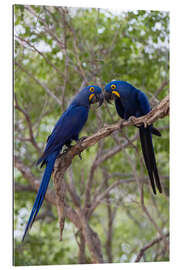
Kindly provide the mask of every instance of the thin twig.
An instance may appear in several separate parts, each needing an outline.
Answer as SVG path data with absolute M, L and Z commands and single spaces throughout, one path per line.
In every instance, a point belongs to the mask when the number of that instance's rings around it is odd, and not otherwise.
M 16 61 L 15 60 L 15 64 L 24 72 L 31 78 L 46 91 L 49 96 L 51 96 L 61 107 L 62 103 L 61 102 L 56 96 L 47 86 L 44 82 L 42 82 L 35 77 L 34 76 L 31 72 L 27 71 L 21 64 Z
M 139 262 L 143 256 L 146 251 L 147 250 L 153 246 L 154 245 L 158 243 L 164 239 L 162 238 L 164 237 L 169 237 L 169 233 L 167 233 L 162 237 L 162 236 L 155 239 L 146 245 L 142 248 L 141 249 L 135 260 L 135 262 Z
M 28 126 L 29 132 L 30 139 L 29 137 L 28 139 L 32 144 L 40 155 L 41 151 L 41 150 L 38 145 L 34 137 L 33 131 L 32 124 L 31 120 L 27 112 L 20 106 L 18 101 L 17 98 L 16 94 L 14 95 L 15 101 L 15 108 L 21 112 L 21 114 L 22 112 L 26 120 Z
M 61 71 L 57 68 L 57 66 L 52 63 L 45 55 L 45 54 L 40 51 L 33 45 L 27 40 L 26 40 L 19 36 L 15 35 L 15 36 L 18 41 L 18 42 L 23 45 L 23 43 L 25 43 L 40 55 L 43 57 L 47 64 L 53 68 L 57 73 L 57 75 L 58 77 L 61 73 L 61 77 L 63 75 Z M 20 42 L 21 40 L 21 43 Z

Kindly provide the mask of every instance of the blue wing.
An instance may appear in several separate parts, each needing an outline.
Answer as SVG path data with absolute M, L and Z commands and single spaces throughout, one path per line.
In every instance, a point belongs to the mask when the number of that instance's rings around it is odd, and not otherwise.
M 46 147 L 44 152 L 40 159 L 38 160 L 37 164 L 42 162 L 41 166 L 46 162 L 46 168 L 42 180 L 40 187 L 38 192 L 27 224 L 24 232 L 23 241 L 29 229 L 32 225 L 39 211 L 44 199 L 48 186 L 51 176 L 56 158 L 57 158 L 58 154 L 65 142 L 73 139 L 77 139 L 80 131 L 84 125 L 88 117 L 88 109 L 84 107 L 80 106 L 70 106 L 67 111 L 66 110 L 58 121 L 53 130 L 51 135 L 48 138 Z
M 136 117 L 142 116 L 147 114 L 151 109 L 147 96 L 144 93 L 137 89 L 137 101 L 138 105 L 137 103 L 138 107 L 137 105 Z
M 77 140 L 80 132 L 88 118 L 88 110 L 86 107 L 82 106 L 73 106 L 63 113 L 63 114 L 56 124 L 51 134 L 48 138 L 47 144 L 45 150 L 43 154 L 40 158 L 37 163 L 38 164 L 46 160 L 47 156 L 53 152 L 58 151 L 60 151 L 62 147 L 67 141 L 72 140 Z
M 124 115 L 125 111 L 121 101 L 121 99 L 116 99 L 115 102 L 116 109 L 119 116 L 123 119 L 124 119 Z

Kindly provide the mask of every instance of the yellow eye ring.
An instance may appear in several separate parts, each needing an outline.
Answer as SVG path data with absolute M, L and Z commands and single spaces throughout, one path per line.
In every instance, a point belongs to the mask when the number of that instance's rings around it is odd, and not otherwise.
M 92 92 L 94 92 L 94 87 L 90 87 L 89 91 L 90 90 Z
M 114 84 L 112 84 L 111 87 L 111 89 L 116 89 L 116 85 Z

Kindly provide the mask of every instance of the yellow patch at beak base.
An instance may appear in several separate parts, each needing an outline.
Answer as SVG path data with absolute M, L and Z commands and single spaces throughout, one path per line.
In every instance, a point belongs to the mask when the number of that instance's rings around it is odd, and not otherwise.
M 91 101 L 92 97 L 93 99 L 94 94 L 91 94 L 89 97 L 89 101 Z
M 120 98 L 120 94 L 116 91 L 112 91 L 112 94 L 114 94 Z

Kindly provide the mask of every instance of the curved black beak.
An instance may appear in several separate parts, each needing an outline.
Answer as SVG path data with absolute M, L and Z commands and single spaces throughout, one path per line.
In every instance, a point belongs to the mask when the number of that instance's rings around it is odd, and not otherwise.
M 103 93 L 97 95 L 97 100 L 99 103 L 98 107 L 96 108 L 98 108 L 103 104 L 104 98 L 104 97 Z
M 103 104 L 104 98 L 103 93 L 99 93 L 101 94 L 96 94 L 92 97 L 91 102 L 91 104 L 93 104 L 97 102 L 99 102 L 99 104 L 97 108 L 98 108 Z
M 106 91 L 105 92 L 104 97 L 106 101 L 110 104 L 111 104 L 111 99 L 112 101 L 113 97 L 112 93 L 110 93 Z

